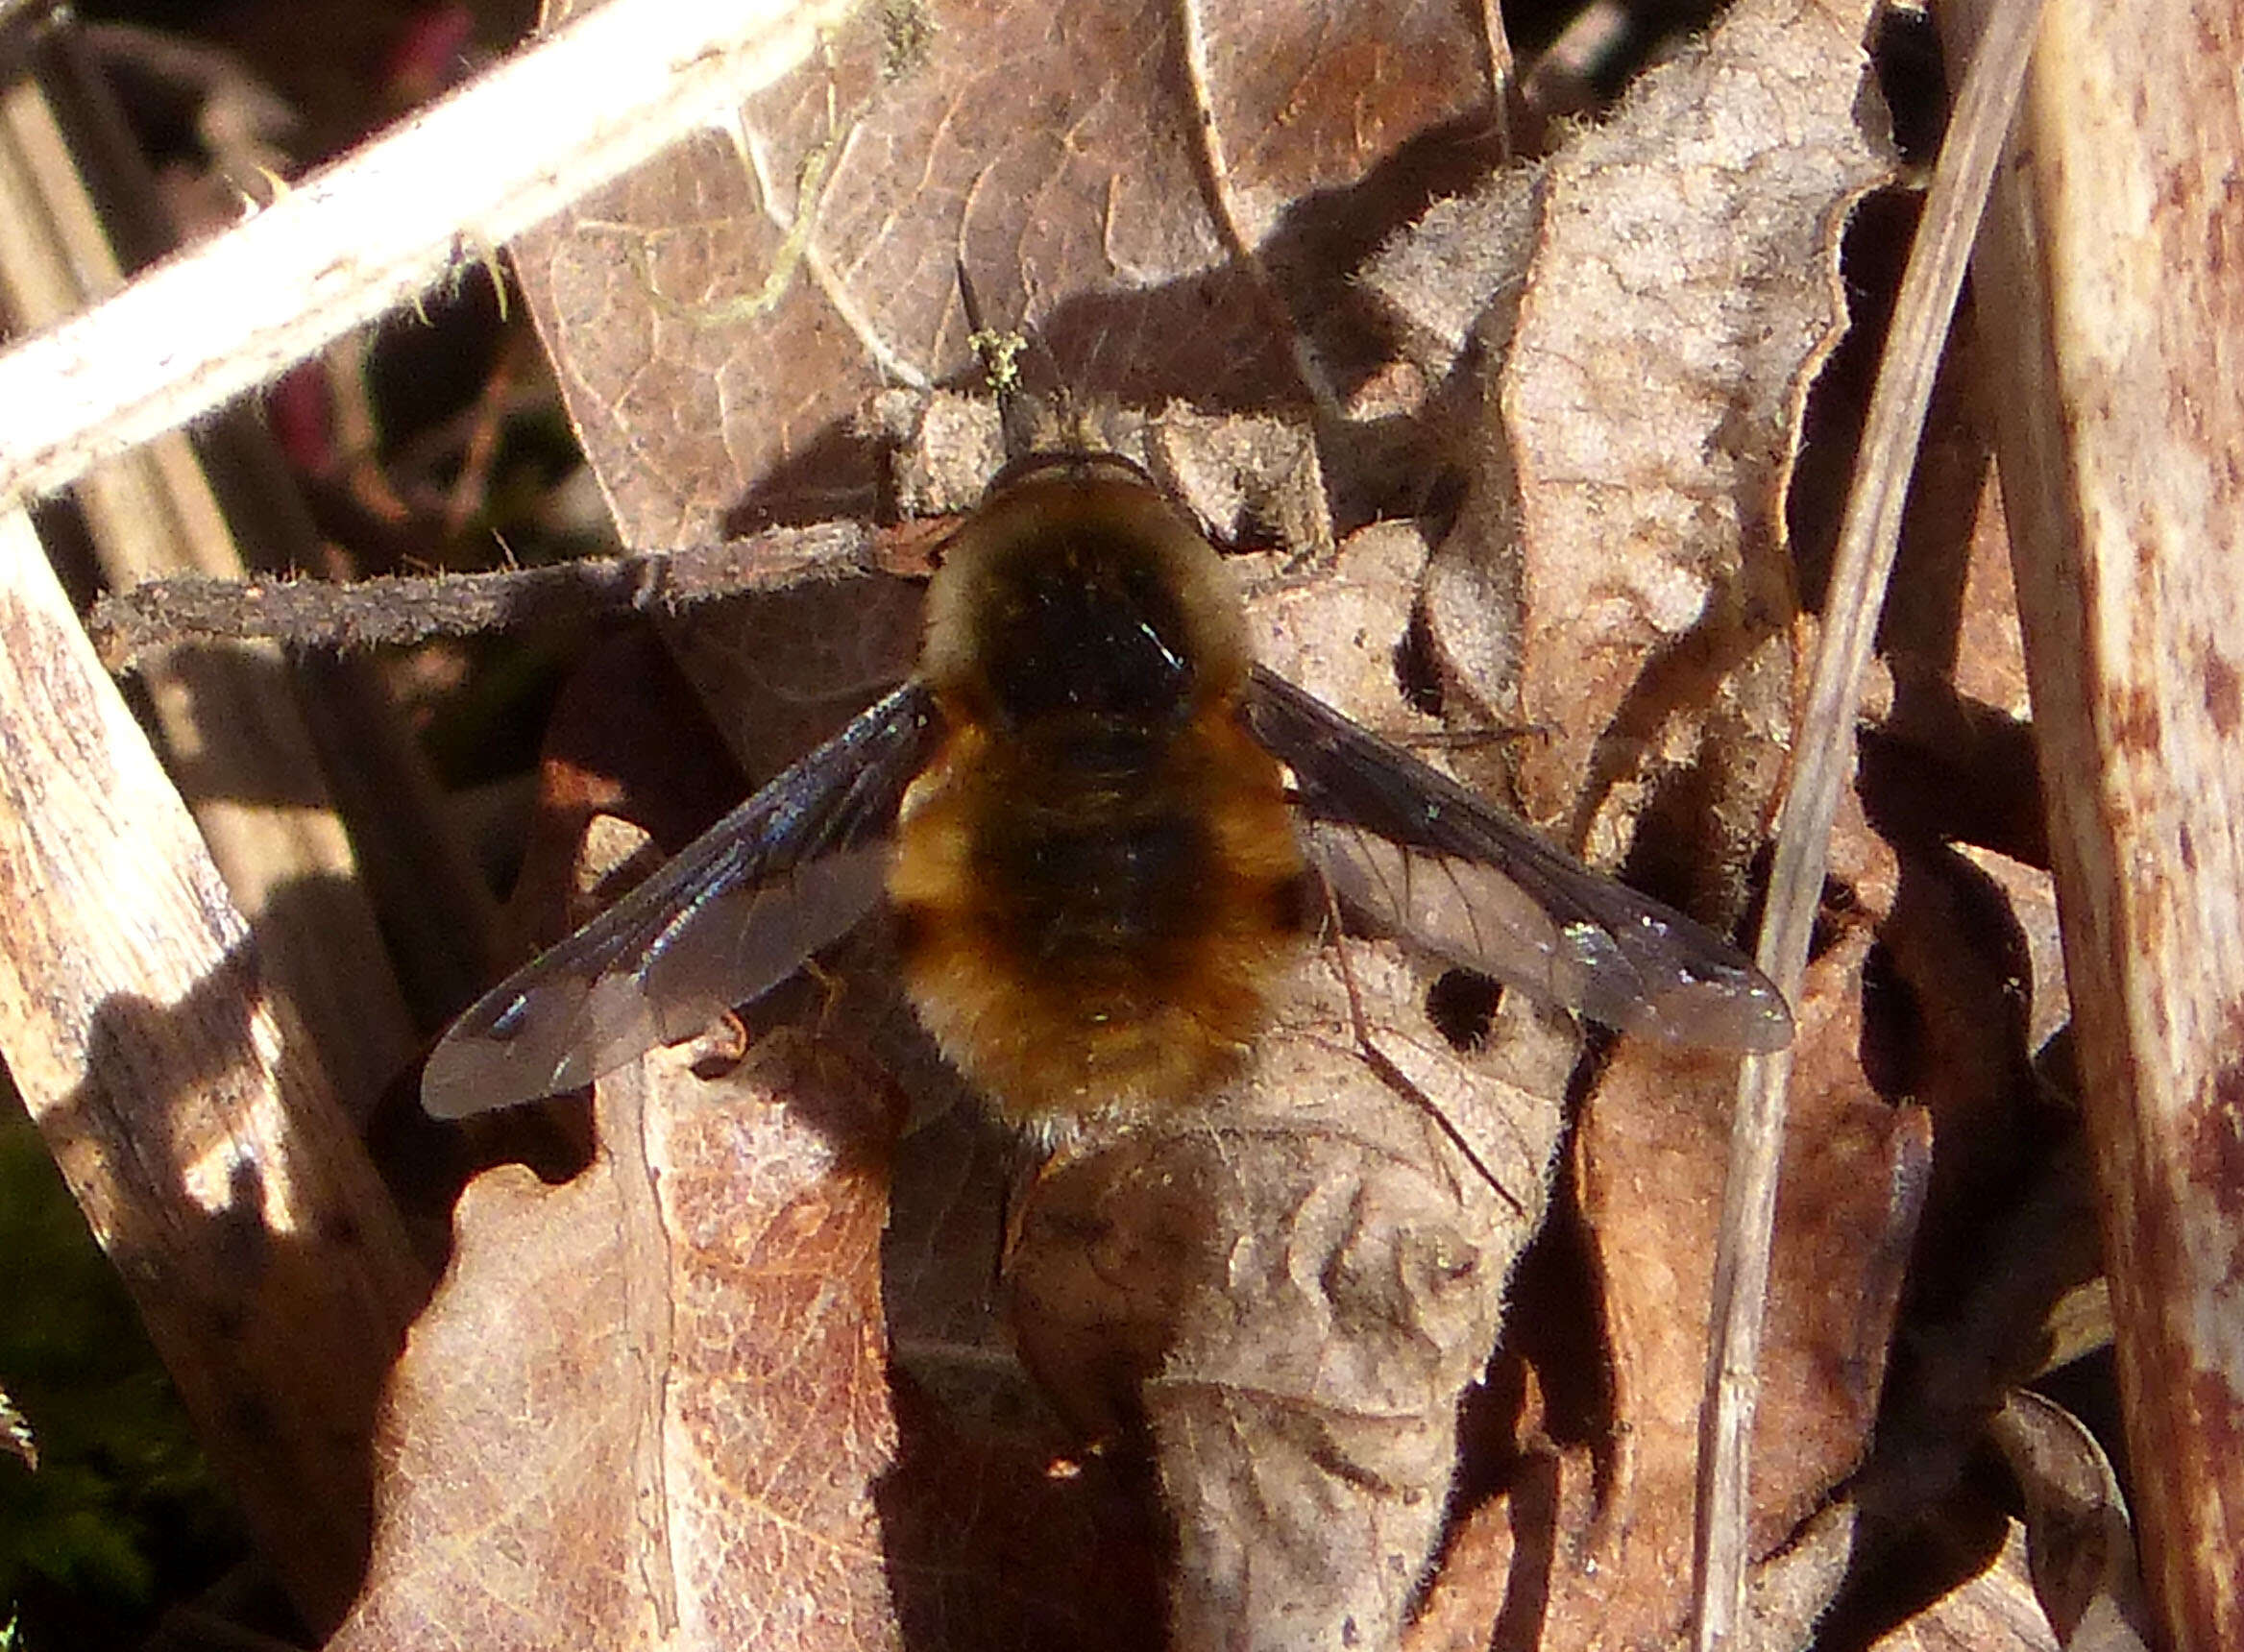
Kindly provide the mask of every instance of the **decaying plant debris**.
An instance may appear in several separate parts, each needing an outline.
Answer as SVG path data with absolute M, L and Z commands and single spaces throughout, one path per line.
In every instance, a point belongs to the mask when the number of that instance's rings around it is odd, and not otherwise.
M 692 814 L 711 730 L 753 779 L 822 738 L 911 658 L 916 520 L 966 507 L 996 449 L 970 371 L 956 267 L 1040 341 L 1032 373 L 1116 414 L 1109 428 L 1233 548 L 1265 662 L 1510 802 L 1571 849 L 1728 928 L 1749 922 L 1823 614 L 1801 450 L 1847 423 L 1873 341 L 1849 336 L 1848 226 L 1899 171 L 1869 66 L 1874 12 L 1740 2 L 1608 111 L 1501 168 L 1463 134 L 1489 120 L 1489 40 L 1448 8 L 874 10 L 830 32 L 818 59 L 716 130 L 514 244 L 512 257 L 623 546 L 746 544 L 753 594 L 714 617 L 631 590 L 699 698 L 621 730 L 612 705 L 555 729 L 556 746 L 635 744 L 642 797 L 563 795 L 569 764 L 548 765 L 547 851 L 524 871 L 524 933 L 558 934 L 587 816 Z M 1681 1645 L 1690 1632 L 1701 1394 L 1735 1065 L 1604 1037 L 1361 937 L 1308 949 L 1251 1071 L 1174 1129 L 1089 1131 L 1039 1163 L 985 1125 L 903 1010 L 877 930 L 737 1027 L 599 1083 L 590 1167 L 560 1186 L 502 1166 L 461 1195 L 451 1267 L 394 1368 L 373 1462 L 377 1523 L 369 1575 L 333 1645 L 354 1652 L 449 1638 L 494 1645 L 1526 1647 Z M 1842 808 L 1798 1026 L 1756 1443 L 1747 1646 L 1929 1644 L 2037 1647 L 2143 1631 L 2126 1505 L 2110 1468 L 2060 1409 L 2015 1394 L 2097 1274 L 2086 1226 L 2044 843 L 1955 844 L 2036 808 L 2015 619 L 1985 408 L 1944 401 L 1883 650 L 1861 794 Z M 2005 1508 L 1972 1470 L 1983 1440 L 2005 1451 L 2024 1496 Z M 414 589 L 441 611 L 492 596 Z
M 1409 728 L 1393 664 L 1418 616 L 1435 683 L 1530 738 L 1459 756 L 1597 854 L 1619 861 L 1648 806 L 1701 908 L 1731 913 L 1782 775 L 1800 635 L 1782 509 L 1808 389 L 1842 328 L 1838 239 L 1852 205 L 1886 173 L 1856 18 L 1784 19 L 1745 8 L 1691 56 L 1487 209 L 1528 227 L 1510 249 L 1480 234 L 1474 313 L 1490 377 L 1429 422 L 1467 462 L 1466 502 L 1438 547 L 1283 533 L 1254 613 L 1272 654 L 1377 727 Z M 1525 1089 L 1495 1076 L 1550 1035 L 1508 1000 L 1483 1057 L 1456 1057 L 1417 1014 L 1427 988 L 1360 955 L 1376 1046 L 1410 1066 L 1466 1064 L 1420 1088 L 1502 1173 L 1493 1193 L 1358 1057 L 1322 958 L 1303 977 L 1304 1033 L 1274 1032 L 1252 1082 L 1176 1135 L 1081 1144 L 1020 1188 L 1004 1270 L 1015 1340 L 1037 1382 L 997 1414 L 1056 1404 L 1083 1443 L 1129 1455 L 1141 1428 L 1173 1550 L 1166 1615 L 1180 1644 L 1381 1644 L 1408 1622 L 1459 1449 L 1449 1425 L 1550 1173 L 1573 1046 L 1552 1046 Z M 940 359 L 900 342 L 957 328 L 949 273 L 850 158 L 947 119 L 936 162 L 969 180 L 1039 164 L 1035 138 L 988 152 L 966 137 L 1024 95 L 962 62 L 952 83 L 943 39 L 892 96 L 839 53 L 835 98 L 776 105 L 665 179 L 647 176 L 530 248 L 524 270 L 629 541 L 697 535 L 873 492 L 879 477 L 845 439 L 762 459 L 794 422 L 851 429 L 868 361 Z M 1570 1174 L 1602 1293 L 1606 1376 L 1538 1372 L 1548 1405 L 1604 1414 L 1607 1431 L 1546 1458 L 1483 1432 L 1463 1449 L 1499 1480 L 1546 1463 L 1603 1556 L 1578 1588 L 1550 1585 L 1543 1645 L 1593 1631 L 1670 1638 L 1684 1624 L 1700 1337 L 1675 1324 L 1674 1303 L 1704 1299 L 1725 1132 L 1726 1067 L 1621 1050 L 1592 1086 Z M 1807 1106 L 1773 1369 L 1764 1553 L 1811 1517 L 1863 1458 L 1928 1166 L 1929 1115 L 1885 1103 L 1862 1071 L 1861 971 L 1894 873 L 1866 837 L 1854 938 L 1819 965 L 1800 1058 Z M 1308 407 L 1293 356 L 1237 343 L 1271 321 L 1272 288 L 1204 276 L 1221 251 L 1159 191 L 1197 198 L 1200 181 L 1155 166 L 1115 174 L 1157 203 L 1121 218 L 1178 279 L 1210 281 L 1187 329 L 1073 285 L 1085 192 L 1055 187 L 1045 211 L 971 213 L 952 237 L 968 250 L 1007 223 L 1008 252 L 977 283 L 1020 291 L 1064 381 L 1124 396 L 1201 378 L 1194 403 Z M 898 488 L 917 508 L 963 507 L 990 464 L 988 436 L 936 443 L 915 398 L 881 426 L 918 478 Z M 724 686 L 720 728 L 762 725 L 739 685 L 774 680 L 772 629 L 695 626 L 680 656 Z M 959 1394 L 1007 1339 L 952 1326 L 900 1332 L 927 1393 Z M 929 1616 L 910 1561 L 888 1567 L 868 1543 L 860 1583 L 820 1585 L 838 1601 L 886 1590 L 907 1629 Z M 770 308 L 724 303 L 791 253 L 789 227 L 816 211 L 793 292 Z M 1368 468 L 1331 426 L 1326 461 L 1345 518 L 1379 508 L 1348 486 Z M 1140 454 L 1214 452 L 1220 420 L 1177 435 L 1179 413 Z M 666 194 L 739 200 L 723 235 L 706 207 L 681 231 Z M 1435 222 L 1396 235 L 1381 270 L 1408 271 L 1439 234 Z M 1781 77 L 1794 117 L 1781 143 L 1752 100 Z M 1232 532 L 1299 517 L 1217 503 L 1204 514 Z M 842 592 L 806 630 L 848 638 L 858 601 Z M 1069 1634 L 1137 1645 L 1153 1610 L 1130 1632 L 1079 1614 Z M 1226 471 L 1248 479 L 1286 469 L 1249 440 Z M 1329 366 L 1361 340 L 1308 325 L 1314 360 Z M 1374 290 L 1416 329 L 1410 276 Z M 1457 377 L 1454 361 L 1427 349 L 1413 363 L 1429 383 Z M 758 373 L 758 363 L 836 358 L 832 372 Z M 1098 164 L 1092 136 L 1064 165 Z M 1431 1598 L 1453 1611 L 1448 1567 Z

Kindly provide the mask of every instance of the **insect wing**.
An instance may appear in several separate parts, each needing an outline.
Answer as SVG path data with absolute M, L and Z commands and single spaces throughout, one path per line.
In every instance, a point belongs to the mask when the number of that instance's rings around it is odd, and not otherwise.
M 1622 1031 L 1678 1045 L 1744 1052 L 1781 1049 L 1792 1040 L 1792 1017 L 1780 992 L 1742 953 L 1685 914 L 1578 864 L 1449 778 L 1267 669 L 1256 668 L 1245 700 L 1245 717 L 1256 738 L 1293 771 L 1305 845 L 1343 900 L 1362 915 L 1440 956 Z
M 720 820 L 632 893 L 500 984 L 461 1016 L 432 1050 L 422 1080 L 423 1105 L 435 1118 L 456 1118 L 578 1087 L 660 1044 L 690 1036 L 728 1008 L 756 998 L 792 975 L 808 957 L 854 928 L 883 896 L 888 844 L 904 790 L 924 764 L 934 741 L 933 708 L 923 688 L 907 683 Z

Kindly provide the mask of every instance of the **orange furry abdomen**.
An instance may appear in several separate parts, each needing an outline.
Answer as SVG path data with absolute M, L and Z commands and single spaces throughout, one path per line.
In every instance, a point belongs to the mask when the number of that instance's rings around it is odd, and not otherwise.
M 1304 866 L 1277 763 L 1245 734 L 1229 703 L 1219 703 L 1174 732 L 1044 727 L 998 741 L 973 721 L 960 722 L 906 796 L 890 883 L 910 997 L 947 1057 L 1012 1122 L 1048 1131 L 1067 1120 L 1100 1112 L 1141 1114 L 1192 1099 L 1241 1062 L 1267 1018 L 1269 995 L 1302 931 Z

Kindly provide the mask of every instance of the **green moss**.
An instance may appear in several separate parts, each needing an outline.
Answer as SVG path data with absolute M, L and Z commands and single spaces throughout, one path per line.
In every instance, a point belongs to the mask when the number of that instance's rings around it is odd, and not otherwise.
M 211 1477 L 175 1394 L 112 1268 L 95 1245 L 37 1134 L 11 1091 L 0 1103 L 0 1383 L 31 1430 L 39 1463 L 35 1472 L 12 1451 L 0 1452 L 0 1621 L 21 1615 L 4 1647 L 37 1652 L 135 1641 L 171 1594 L 205 1583 L 243 1549 L 236 1520 Z

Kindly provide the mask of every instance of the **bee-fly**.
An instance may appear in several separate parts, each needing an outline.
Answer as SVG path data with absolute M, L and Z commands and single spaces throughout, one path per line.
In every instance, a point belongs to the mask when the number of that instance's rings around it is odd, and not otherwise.
M 726 816 L 631 895 L 491 991 L 449 1031 L 428 1059 L 422 1090 L 428 1112 L 451 1118 L 571 1089 L 769 990 L 885 901 L 894 913 L 910 1000 L 946 1056 L 1007 1119 L 1044 1132 L 1097 1112 L 1140 1114 L 1191 1102 L 1235 1068 L 1252 1046 L 1326 884 L 1358 917 L 1465 966 L 1630 1033 L 1730 1051 L 1775 1050 L 1791 1039 L 1792 1018 L 1778 990 L 1738 951 L 1689 918 L 1569 859 L 1446 777 L 1252 661 L 1243 610 L 1207 536 L 1140 469 L 1117 456 L 1064 450 L 1015 459 L 947 542 L 930 588 L 923 652 L 915 675 Z

